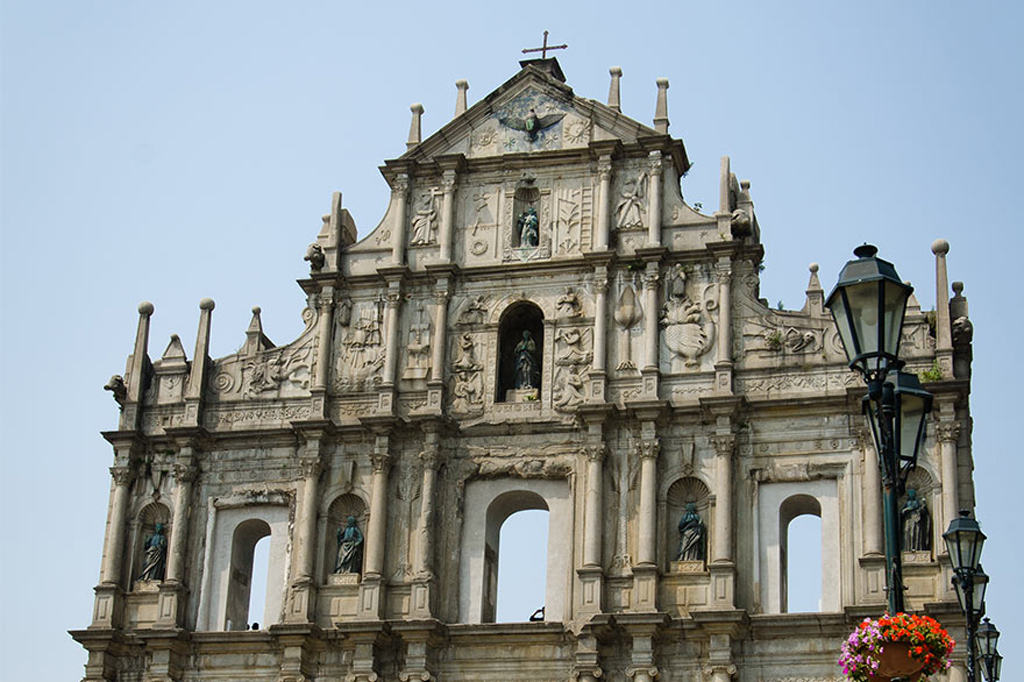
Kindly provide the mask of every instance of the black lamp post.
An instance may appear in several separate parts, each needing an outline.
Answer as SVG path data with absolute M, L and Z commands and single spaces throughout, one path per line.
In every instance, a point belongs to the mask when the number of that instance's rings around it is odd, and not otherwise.
M 851 368 L 861 374 L 869 390 L 864 402 L 879 456 L 883 487 L 883 507 L 888 601 L 890 612 L 894 614 L 904 610 L 898 500 L 909 472 L 915 465 L 925 430 L 925 419 L 931 408 L 932 396 L 922 388 L 915 375 L 900 371 L 903 365 L 898 354 L 906 306 L 913 288 L 901 281 L 892 264 L 876 257 L 877 249 L 866 243 L 853 251 L 858 258 L 847 263 L 826 303 L 834 319 Z
M 980 562 L 981 552 L 986 538 L 977 521 L 969 517 L 969 511 L 960 511 L 960 517 L 953 520 L 943 535 L 954 573 L 953 582 L 961 608 L 965 616 L 967 636 L 967 672 L 968 682 L 976 682 L 976 634 L 978 622 L 985 609 L 984 599 L 988 581 L 988 577 L 981 568 Z M 986 647 L 991 639 L 991 634 L 986 634 Z M 993 665 L 998 667 L 999 663 L 993 659 Z
M 977 655 L 981 658 L 983 675 L 988 682 L 998 682 L 1001 670 L 1001 664 L 1002 658 L 999 654 L 997 648 L 998 639 L 1000 633 L 986 616 L 983 623 L 978 627 L 976 635 L 977 640 Z

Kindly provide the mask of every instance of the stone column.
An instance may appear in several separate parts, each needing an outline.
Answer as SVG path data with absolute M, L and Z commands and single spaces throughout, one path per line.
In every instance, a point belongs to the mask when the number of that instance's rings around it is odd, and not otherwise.
M 585 452 L 587 459 L 586 489 L 585 508 L 584 565 L 588 567 L 597 567 L 601 566 L 602 543 L 603 479 L 603 463 L 606 452 L 605 445 L 586 446 Z
M 441 219 L 439 234 L 440 262 L 446 264 L 451 262 L 452 248 L 452 228 L 454 204 L 453 198 L 456 181 L 456 172 L 453 168 L 443 171 L 442 184 L 443 191 Z
M 657 517 L 656 510 L 657 472 L 657 459 L 661 445 L 655 436 L 642 440 L 637 448 L 637 455 L 641 458 L 637 553 L 637 561 L 633 569 L 634 582 L 633 599 L 633 608 L 637 611 L 653 611 L 657 609 L 656 600 L 658 568 L 656 562 L 656 541 Z
M 315 597 L 315 582 L 313 578 L 314 566 L 318 492 L 318 486 L 322 465 L 320 452 L 321 440 L 319 436 L 308 437 L 299 460 L 299 467 L 302 475 L 301 484 L 302 493 L 299 503 L 298 518 L 295 524 L 295 561 L 289 599 L 290 605 L 286 614 L 286 622 L 303 623 L 311 621 L 314 615 Z
M 398 363 L 399 325 L 399 308 L 401 300 L 401 283 L 398 279 L 389 283 L 386 299 L 385 324 L 385 358 L 383 370 L 383 380 L 378 395 L 378 411 L 387 413 L 392 411 Z
M 717 342 L 715 367 L 716 375 L 716 381 L 715 392 L 721 394 L 732 394 L 732 371 L 733 367 L 732 356 L 731 297 L 731 261 L 727 258 L 721 258 L 715 267 L 715 277 L 719 287 L 719 320 L 717 330 L 718 337 Z
M 318 306 L 317 357 L 311 392 L 312 396 L 312 410 L 314 418 L 321 418 L 326 416 L 326 396 L 328 385 L 331 362 L 331 344 L 333 328 L 334 290 L 333 286 L 325 286 L 316 299 Z
M 596 231 L 594 236 L 593 251 L 607 251 L 609 241 L 612 164 L 610 156 L 604 155 L 599 158 L 598 165 L 599 185 L 597 219 Z
M 649 157 L 649 223 L 648 246 L 660 246 L 661 242 L 662 216 L 662 174 L 663 162 L 661 152 L 657 151 L 651 151 Z
M 447 307 L 449 296 L 446 285 L 443 289 L 439 287 L 434 291 L 434 309 L 433 313 L 434 331 L 432 341 L 432 362 L 430 376 L 430 382 L 443 382 L 447 340 L 446 336 L 447 324 Z
M 716 509 L 714 527 L 712 560 L 716 562 L 733 562 L 732 543 L 732 522 L 733 456 L 735 445 L 735 436 L 729 434 L 712 436 L 711 440 L 716 453 Z
M 428 432 L 424 450 L 419 455 L 423 467 L 422 472 L 421 501 L 420 516 L 417 528 L 418 546 L 416 569 L 412 590 L 411 616 L 418 618 L 428 618 L 432 617 L 431 592 L 431 585 L 433 581 L 433 553 L 435 529 L 434 500 L 434 492 L 440 457 L 437 432 Z
M 122 572 L 127 506 L 131 485 L 134 479 L 134 472 L 130 466 L 112 466 L 110 471 L 114 484 L 110 509 L 109 527 L 105 543 L 105 554 L 102 567 L 101 582 L 110 585 L 121 585 Z
M 959 422 L 937 422 L 936 427 L 936 437 L 939 442 L 940 452 L 940 470 L 942 479 L 941 490 L 941 508 L 942 516 L 941 523 L 935 524 L 940 533 L 946 529 L 951 521 L 959 516 L 957 457 L 957 443 L 959 438 L 960 428 Z
M 591 383 L 588 401 L 601 403 L 605 401 L 606 368 L 607 356 L 607 296 L 609 287 L 607 267 L 603 265 L 596 268 L 594 289 L 595 293 L 595 302 L 593 336 L 593 362 L 590 377 Z
M 370 517 L 365 542 L 365 559 L 363 579 L 360 585 L 360 594 L 358 612 L 361 617 L 379 619 L 383 614 L 383 575 L 386 539 L 388 474 L 392 462 L 389 452 L 389 438 L 386 434 L 377 437 L 371 459 L 372 471 Z
M 864 455 L 863 496 L 864 553 L 868 555 L 880 555 L 884 553 L 882 544 L 881 479 L 878 456 L 873 443 L 873 437 L 869 429 L 863 428 L 858 430 L 858 443 Z
M 405 246 L 407 206 L 409 183 L 409 176 L 404 173 L 399 173 L 392 183 L 392 195 L 396 210 L 395 220 L 392 227 L 392 264 L 397 265 L 405 264 Z
M 645 337 L 644 369 L 658 369 L 659 341 L 658 327 L 659 309 L 658 302 L 659 264 L 655 262 L 648 262 L 643 277 L 643 281 L 645 308 L 644 313 Z
M 187 550 L 188 524 L 192 484 L 198 473 L 195 463 L 194 447 L 186 445 L 179 449 L 174 466 L 175 486 L 173 496 L 173 510 L 170 542 L 168 547 L 165 580 L 160 584 L 157 611 L 157 628 L 171 629 L 184 626 L 183 602 L 187 592 L 184 583 L 184 568 Z

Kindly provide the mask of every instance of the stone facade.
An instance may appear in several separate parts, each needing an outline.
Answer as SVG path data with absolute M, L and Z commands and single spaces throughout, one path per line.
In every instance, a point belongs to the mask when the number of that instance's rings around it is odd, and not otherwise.
M 620 113 L 616 68 L 608 105 L 574 95 L 554 58 L 528 61 L 517 75 L 470 108 L 461 81 L 456 118 L 422 142 L 416 105 L 407 153 L 381 167 L 392 195 L 381 223 L 361 241 L 338 193 L 307 255 L 305 329 L 294 342 L 276 347 L 263 332 L 257 307 L 240 351 L 217 360 L 207 357 L 214 301 L 201 301 L 197 343 L 191 361 L 175 335 L 158 361 L 147 354 L 151 304 L 141 304 L 137 337 L 124 374 L 107 385 L 122 409 L 118 430 L 103 434 L 115 449 L 108 521 L 92 625 L 71 634 L 89 651 L 85 680 L 308 680 L 460 682 L 483 679 L 547 681 L 833 680 L 840 642 L 860 618 L 882 611 L 886 602 L 878 461 L 860 409 L 862 385 L 848 368 L 813 264 L 802 310 L 772 310 L 759 298 L 760 232 L 749 189 L 722 159 L 719 211 L 707 216 L 684 203 L 679 182 L 690 166 L 683 142 L 668 136 L 667 81 L 659 81 L 654 128 Z M 960 507 L 973 508 L 968 400 L 971 351 L 966 299 L 948 294 L 944 242 L 935 242 L 938 309 L 929 314 L 912 300 L 902 338 L 909 370 L 924 373 L 936 405 L 913 486 L 931 511 L 930 542 L 905 556 L 908 605 L 956 626 L 959 617 L 940 534 Z M 511 512 L 540 508 L 551 512 L 545 622 L 493 623 L 498 528 Z M 786 614 L 786 523 L 806 512 L 822 517 L 822 612 Z M 268 599 L 262 630 L 245 629 L 254 544 L 271 536 Z M 363 537 L 360 572 L 335 573 L 339 528 L 352 516 Z M 690 503 L 704 525 L 703 551 L 680 558 L 677 524 Z M 139 580 L 156 524 L 167 537 L 161 579 Z M 526 382 L 518 345 L 525 330 L 535 345 Z

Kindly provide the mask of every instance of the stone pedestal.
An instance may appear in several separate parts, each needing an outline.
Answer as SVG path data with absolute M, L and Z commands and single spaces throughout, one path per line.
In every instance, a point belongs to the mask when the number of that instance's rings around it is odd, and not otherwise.
M 634 611 L 647 612 L 657 611 L 658 569 L 654 564 L 634 566 L 632 570 L 634 582 L 633 587 L 633 597 L 632 606 Z
M 383 581 L 381 575 L 368 575 L 363 577 L 359 587 L 359 601 L 357 611 L 357 618 L 368 620 L 379 620 L 383 618 Z
M 95 596 L 93 620 L 89 628 L 108 628 L 115 629 L 121 626 L 121 617 L 124 595 L 123 591 L 119 586 L 112 584 L 99 584 L 94 589 Z
M 509 403 L 515 403 L 534 402 L 539 400 L 539 389 L 533 388 L 527 389 L 513 389 L 506 391 L 505 401 Z
M 712 607 L 718 609 L 735 607 L 735 584 L 736 568 L 734 563 L 730 561 L 717 561 L 707 566 L 711 576 Z
M 183 627 L 184 603 L 188 592 L 184 585 L 175 581 L 166 581 L 159 584 L 159 594 L 158 599 L 156 627 L 162 629 L 171 629 Z
M 579 590 L 578 615 L 587 616 L 603 612 L 603 597 L 604 577 L 602 568 L 596 567 L 585 567 L 577 569 L 577 573 L 580 583 Z

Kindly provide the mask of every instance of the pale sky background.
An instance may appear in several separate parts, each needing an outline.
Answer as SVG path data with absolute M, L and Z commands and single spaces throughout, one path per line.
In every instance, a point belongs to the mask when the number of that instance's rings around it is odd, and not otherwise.
M 544 28 L 571 48 L 557 56 L 576 94 L 605 101 L 609 66 L 622 66 L 622 111 L 645 123 L 653 118 L 657 77 L 669 77 L 670 133 L 683 139 L 695 168 L 682 183 L 685 198 L 715 208 L 719 157 L 728 153 L 738 177 L 750 179 L 767 255 L 761 295 L 792 308 L 802 307 L 810 262 L 820 262 L 822 284 L 829 290 L 854 246 L 868 240 L 912 282 L 925 309 L 935 306 L 932 240 L 948 238 L 950 280 L 964 280 L 975 330 L 972 410 L 979 520 L 989 537 L 982 562 L 990 574 L 989 614 L 1003 633 L 1004 681 L 1024 677 L 1020 638 L 1023 587 L 1015 581 L 1022 539 L 1017 500 L 1024 474 L 1018 442 L 1020 411 L 1013 402 L 1024 378 L 1018 345 L 1024 331 L 1012 284 L 1021 272 L 1022 237 L 1014 171 L 1022 154 L 1021 4 L 1016 2 L 525 3 L 159 2 L 4 0 L 0 22 L 2 53 L 2 260 L 0 357 L 4 359 L 0 528 L 0 654 L 7 679 L 80 680 L 86 654 L 64 631 L 88 626 L 99 569 L 112 451 L 98 431 L 116 427 L 117 407 L 102 386 L 130 354 L 140 300 L 155 302 L 150 353 L 159 358 L 171 333 L 179 333 L 191 358 L 201 297 L 214 297 L 212 355 L 225 355 L 240 346 L 253 304 L 262 306 L 265 331 L 279 345 L 299 334 L 304 297 L 293 281 L 309 272 L 301 257 L 338 189 L 364 236 L 384 213 L 388 192 L 376 166 L 404 152 L 412 102 L 425 104 L 424 137 L 451 119 L 458 77 L 469 79 L 471 104 L 517 72 L 521 48 L 538 45 Z

